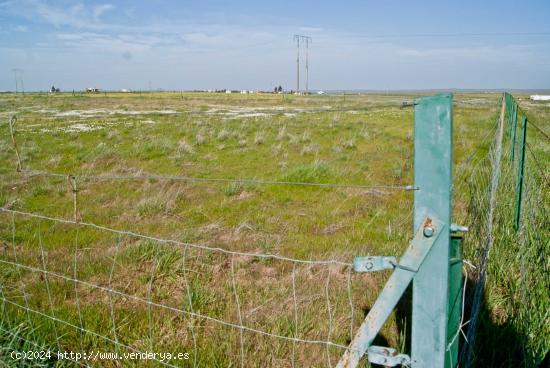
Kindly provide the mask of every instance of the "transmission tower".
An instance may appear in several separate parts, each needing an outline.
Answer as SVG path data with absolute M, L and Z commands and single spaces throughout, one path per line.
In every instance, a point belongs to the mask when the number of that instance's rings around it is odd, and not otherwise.
M 297 87 L 296 92 L 299 93 L 300 91 L 300 65 L 299 67 L 300 59 L 300 41 L 305 42 L 306 48 L 306 61 L 305 65 L 306 73 L 306 83 L 305 81 L 306 89 L 306 95 L 309 91 L 309 74 L 308 53 L 309 45 L 312 41 L 312 37 L 308 36 L 301 35 L 295 34 L 294 39 L 297 44 L 297 56 L 296 60 L 297 66 L 297 70 L 296 79 L 297 77 L 296 85 Z
M 12 71 L 14 75 L 15 87 L 15 93 L 18 93 L 19 79 L 21 78 L 18 78 L 18 73 L 23 72 L 23 70 L 19 68 L 13 68 Z M 21 81 L 22 83 L 22 80 Z
M 309 72 L 308 57 L 308 53 L 309 43 L 312 42 L 312 38 L 308 36 L 305 37 L 306 45 L 306 66 L 305 64 L 306 72 L 306 94 L 310 93 L 309 92 Z
M 294 39 L 297 43 L 297 56 L 296 60 L 297 66 L 296 73 L 296 92 L 298 93 L 300 89 L 299 78 L 299 63 L 300 57 L 299 59 L 300 49 L 300 36 L 298 35 L 294 35 Z

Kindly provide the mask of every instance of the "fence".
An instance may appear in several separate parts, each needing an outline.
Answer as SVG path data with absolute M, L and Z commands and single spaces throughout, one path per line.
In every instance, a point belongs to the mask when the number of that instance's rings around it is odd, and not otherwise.
M 496 121 L 495 135 L 485 144 L 489 149 L 482 148 L 472 159 L 468 169 L 466 182 L 469 188 L 470 198 L 468 225 L 470 229 L 464 256 L 478 267 L 469 271 L 473 284 L 466 300 L 466 307 L 470 315 L 467 331 L 461 353 L 461 364 L 466 367 L 475 366 L 538 366 L 547 353 L 550 342 L 548 307 L 550 300 L 546 291 L 550 285 L 548 277 L 548 210 L 549 182 L 544 168 L 548 160 L 541 160 L 548 145 L 548 135 L 522 109 L 512 95 L 504 94 L 500 116 Z
M 351 262 L 354 253 L 343 253 L 328 259 L 292 258 L 260 250 L 252 251 L 217 246 L 211 242 L 180 241 L 193 235 L 177 233 L 177 221 L 168 227 L 175 237 L 156 235 L 155 228 L 135 231 L 100 225 L 110 218 L 87 212 L 80 196 L 102 195 L 94 184 L 104 181 L 134 183 L 141 185 L 162 185 L 157 190 L 180 193 L 179 184 L 228 184 L 314 188 L 334 191 L 355 190 L 408 192 L 415 195 L 415 213 L 407 212 L 396 222 L 402 227 L 413 218 L 415 230 L 425 225 L 426 205 L 417 201 L 421 186 L 432 185 L 448 189 L 439 195 L 449 201 L 441 204 L 441 198 L 419 199 L 448 207 L 445 213 L 435 215 L 433 228 L 441 229 L 437 216 L 450 228 L 450 170 L 446 182 L 433 183 L 438 167 L 414 167 L 418 176 L 413 185 L 363 185 L 309 182 L 151 175 L 108 175 L 59 173 L 27 169 L 16 144 L 15 123 L 12 119 L 10 128 L 18 170 L 25 181 L 48 179 L 56 183 L 65 200 L 57 209 L 46 203 L 45 209 L 58 215 L 44 215 L 40 208 L 18 209 L 18 203 L 6 203 L 1 209 L 4 248 L 0 262 L 4 265 L 1 286 L 3 332 L 27 344 L 81 352 L 87 356 L 71 357 L 75 364 L 86 366 L 105 359 L 105 352 L 146 354 L 152 352 L 171 352 L 171 357 L 154 355 L 145 359 L 166 366 L 248 366 L 258 363 L 275 366 L 334 366 L 342 355 L 351 354 L 359 359 L 371 343 L 354 345 L 354 336 L 364 330 L 374 336 L 378 332 L 360 327 L 366 294 L 373 298 L 378 292 L 364 286 L 379 283 L 379 277 L 354 272 L 358 267 Z M 501 236 L 501 231 L 521 240 L 521 250 L 528 251 L 518 264 L 522 271 L 517 328 L 525 330 L 544 320 L 546 300 L 527 292 L 527 283 L 537 288 L 547 286 L 543 270 L 545 249 L 535 252 L 536 247 L 545 247 L 536 234 L 543 234 L 548 217 L 538 212 L 535 197 L 548 194 L 538 183 L 546 178 L 527 139 L 526 120 L 521 118 L 521 139 L 515 140 L 517 122 L 512 115 L 520 109 L 507 94 L 497 125 L 466 160 L 459 165 L 455 188 L 465 180 L 472 195 L 466 255 L 478 268 L 467 272 L 476 279 L 476 285 L 470 289 L 461 279 L 462 262 L 451 264 L 450 277 L 439 277 L 445 293 L 433 293 L 431 276 L 449 271 L 448 267 L 437 269 L 438 259 L 406 267 L 406 254 L 399 262 L 381 267 L 411 278 L 393 285 L 405 288 L 414 275 L 412 358 L 399 354 L 395 364 L 423 366 L 418 359 L 441 360 L 438 366 L 457 366 L 459 334 L 469 325 L 467 342 L 462 344 L 461 364 L 479 363 L 474 349 L 483 329 L 482 309 L 486 276 L 495 272 L 490 267 L 504 264 L 498 258 L 497 243 L 513 244 Z M 415 319 L 415 310 L 440 307 L 445 304 L 446 313 L 438 314 L 443 335 L 435 344 L 419 345 L 434 328 L 425 321 Z M 510 232 L 496 219 L 509 213 L 503 199 L 509 199 L 511 177 L 516 178 L 514 224 L 519 232 Z M 416 152 L 415 158 L 423 155 L 446 157 L 449 171 L 452 147 L 443 143 L 451 134 L 438 140 L 427 139 L 428 132 L 417 129 L 414 141 L 434 142 L 450 151 Z M 450 249 L 452 254 L 440 254 L 441 259 L 460 258 L 459 246 L 446 237 L 438 249 Z M 533 362 L 539 361 L 545 343 L 537 343 L 538 336 L 532 336 L 528 343 Z M 460 306 L 464 288 L 474 290 L 471 304 L 471 320 Z M 392 295 L 392 302 L 382 308 L 389 314 L 401 295 Z M 424 281 L 416 276 L 421 264 L 428 272 Z M 520 306 L 536 304 L 537 313 L 531 314 Z M 183 348 L 190 355 L 182 359 L 173 357 Z M 503 171 L 506 165 L 520 174 L 515 177 Z M 497 132 L 489 153 L 485 153 L 485 147 Z M 508 118 L 509 135 L 505 135 L 504 112 Z M 240 224 L 236 231 L 246 232 L 248 224 Z M 445 116 L 436 116 L 434 123 L 445 122 Z M 372 358 L 383 353 L 370 349 Z M 431 170 L 425 181 L 417 179 Z M 385 318 L 376 321 L 382 328 Z M 404 350 L 404 337 L 398 344 Z M 506 150 L 509 136 L 511 150 Z
M 108 353 L 189 352 L 189 359 L 179 360 L 154 356 L 149 360 L 159 365 L 178 366 L 248 366 L 259 362 L 274 366 L 334 365 L 342 354 L 360 321 L 364 302 L 364 281 L 377 282 L 352 273 L 351 255 L 345 251 L 330 252 L 322 259 L 285 257 L 277 246 L 277 239 L 265 233 L 265 239 L 253 239 L 257 232 L 249 228 L 255 224 L 238 223 L 230 233 L 220 232 L 214 219 L 198 229 L 204 234 L 190 234 L 180 230 L 186 222 L 194 225 L 193 219 L 178 217 L 171 212 L 151 225 L 138 221 L 127 213 L 139 206 L 145 218 L 152 216 L 149 207 L 178 198 L 210 192 L 212 186 L 228 185 L 226 189 L 259 187 L 278 192 L 301 191 L 318 198 L 352 194 L 360 198 L 368 196 L 382 203 L 388 198 L 399 199 L 415 190 L 412 185 L 360 185 L 289 180 L 233 179 L 224 178 L 138 174 L 97 175 L 84 170 L 79 174 L 33 170 L 29 163 L 32 153 L 17 135 L 17 121 L 11 120 L 10 128 L 19 175 L 9 181 L 47 197 L 39 207 L 7 200 L 0 211 L 3 246 L 0 262 L 8 274 L 2 276 L 2 332 L 30 346 L 36 344 L 56 350 L 71 350 L 86 354 L 73 360 L 76 365 L 104 365 Z M 385 239 L 400 237 L 400 230 L 410 219 L 411 213 L 406 212 L 386 225 L 397 227 Z M 112 199 L 118 191 L 138 194 L 126 202 Z M 370 221 L 380 216 L 377 203 Z M 339 230 L 328 227 L 317 231 L 329 233 Z M 128 216 L 130 220 L 118 221 L 120 216 Z M 112 223 L 123 223 L 123 227 L 115 227 Z M 126 358 L 123 364 L 133 364 Z

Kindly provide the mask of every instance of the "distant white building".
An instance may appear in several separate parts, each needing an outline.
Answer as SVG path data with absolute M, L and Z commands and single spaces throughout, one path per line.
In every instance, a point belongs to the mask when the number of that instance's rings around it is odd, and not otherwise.
M 233 92 L 230 90 L 226 90 L 225 92 L 226 94 L 230 94 Z
M 531 95 L 530 98 L 531 100 L 536 101 L 550 101 L 550 95 Z

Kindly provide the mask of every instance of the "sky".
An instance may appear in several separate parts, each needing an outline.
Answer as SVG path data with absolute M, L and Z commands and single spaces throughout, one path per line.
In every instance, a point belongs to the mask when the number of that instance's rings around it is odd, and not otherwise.
M 309 46 L 309 86 L 311 90 L 484 89 L 550 89 L 550 1 L 491 1 L 382 1 L 322 1 L 261 1 L 257 0 L 237 1 L 165 1 L 161 0 L 83 1 L 0 0 L 0 90 L 15 90 L 14 69 L 18 69 L 18 87 L 27 90 L 48 90 L 52 84 L 66 91 L 94 87 L 111 90 L 160 88 L 169 90 L 226 89 L 270 90 L 280 84 L 286 89 L 296 89 L 296 45 L 293 34 L 311 35 L 313 41 Z M 301 49 L 301 87 L 304 87 L 305 48 Z

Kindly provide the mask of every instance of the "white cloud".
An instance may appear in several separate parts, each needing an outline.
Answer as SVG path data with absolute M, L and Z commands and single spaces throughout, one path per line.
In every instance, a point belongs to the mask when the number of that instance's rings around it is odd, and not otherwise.
M 100 19 L 105 13 L 114 10 L 115 6 L 111 4 L 103 4 L 94 6 L 90 6 L 79 3 L 69 6 L 57 6 L 38 0 L 22 0 L 18 1 L 7 1 L 0 4 L 0 8 L 8 13 L 22 17 L 32 21 L 39 20 L 57 28 L 64 26 L 73 27 L 79 29 L 101 29 L 107 26 Z
M 323 28 L 315 27 L 303 26 L 298 29 L 302 32 L 310 32 L 314 33 L 323 31 Z
M 17 32 L 26 32 L 28 31 L 28 27 L 27 26 L 19 25 L 18 25 L 13 29 Z
M 93 9 L 93 16 L 96 21 L 98 21 L 101 16 L 105 13 L 114 9 L 115 7 L 114 5 L 110 4 L 101 4 L 103 5 L 99 5 L 94 8 Z

